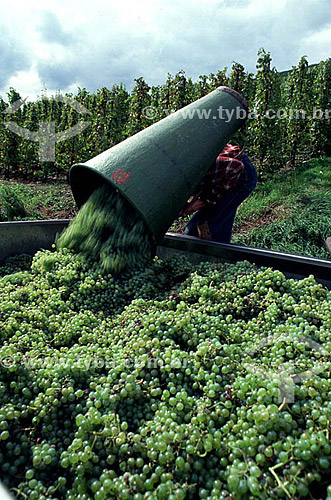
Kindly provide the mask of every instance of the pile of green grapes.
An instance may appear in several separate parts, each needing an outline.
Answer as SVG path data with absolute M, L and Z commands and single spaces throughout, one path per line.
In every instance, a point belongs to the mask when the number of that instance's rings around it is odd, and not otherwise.
M 113 188 L 107 185 L 102 185 L 94 191 L 67 228 L 62 233 L 56 243 L 57 248 L 68 248 L 98 263 L 101 268 L 108 272 L 117 273 L 122 271 L 126 268 L 135 269 L 142 268 L 151 260 L 153 248 L 143 220 L 123 197 L 118 194 Z
M 331 408 L 331 293 L 311 277 L 298 281 L 286 279 L 281 272 L 241 262 L 236 265 L 205 263 L 193 267 L 183 256 L 176 255 L 165 262 L 155 259 L 143 270 L 127 271 L 115 276 L 100 270 L 99 264 L 65 249 L 40 252 L 34 256 L 30 268 L 26 257 L 20 272 L 18 261 L 8 263 L 0 284 L 0 457 L 2 481 L 18 499 L 43 500 L 166 499 L 170 500 L 197 499 L 217 500 L 262 499 L 331 499 L 331 451 L 330 436 Z

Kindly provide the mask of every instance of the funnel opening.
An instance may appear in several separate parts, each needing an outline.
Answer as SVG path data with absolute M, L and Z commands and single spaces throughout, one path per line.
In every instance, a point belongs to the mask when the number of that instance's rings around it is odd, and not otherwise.
M 106 183 L 113 189 L 115 189 L 108 179 L 96 171 L 86 166 L 80 165 L 75 165 L 70 169 L 69 176 L 69 181 L 74 198 L 79 208 L 84 204 L 95 190 L 96 189 Z
M 157 243 L 155 239 L 154 235 L 145 218 L 142 214 L 121 190 L 117 189 L 112 182 L 108 178 L 97 171 L 96 170 L 85 165 L 77 164 L 72 167 L 69 172 L 69 181 L 73 195 L 79 209 L 86 202 L 94 191 L 106 183 L 109 187 L 125 200 L 132 210 L 139 214 L 145 225 L 146 230 L 148 233 L 153 249 L 153 254 L 156 255 L 156 247 Z

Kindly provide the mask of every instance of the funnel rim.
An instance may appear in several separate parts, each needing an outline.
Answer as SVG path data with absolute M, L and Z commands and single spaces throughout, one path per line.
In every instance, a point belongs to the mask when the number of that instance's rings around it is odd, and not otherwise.
M 102 173 L 87 165 L 83 163 L 79 163 L 72 166 L 69 171 L 68 178 L 75 201 L 79 209 L 84 205 L 91 195 L 98 186 L 91 186 L 89 190 L 89 194 L 84 201 L 80 200 L 78 196 L 75 195 L 79 193 L 79 190 L 76 191 L 76 185 L 73 189 L 72 176 L 72 172 L 77 170 L 77 169 L 89 172 L 95 178 L 107 183 L 107 185 L 110 185 L 119 195 L 123 197 L 128 204 L 137 212 L 143 221 L 150 236 L 152 245 L 156 248 L 156 246 L 158 243 L 152 230 L 149 224 L 146 220 L 141 211 L 126 195 L 122 190 L 119 190 L 117 186 L 106 176 Z M 77 177 L 78 181 L 79 183 L 79 177 Z M 100 186 L 103 184 L 100 182 Z
M 240 104 L 244 107 L 246 112 L 248 111 L 248 104 L 244 97 L 237 91 L 229 87 L 225 86 L 220 86 L 217 88 L 231 95 L 238 100 Z

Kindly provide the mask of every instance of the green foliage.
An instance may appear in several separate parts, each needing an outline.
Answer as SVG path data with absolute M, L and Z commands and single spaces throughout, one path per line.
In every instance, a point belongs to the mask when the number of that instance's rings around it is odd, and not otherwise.
M 308 62 L 305 55 L 300 60 L 297 67 L 293 67 L 289 75 L 285 86 L 284 99 L 285 108 L 288 110 L 285 122 L 286 126 L 285 135 L 286 155 L 289 159 L 289 163 L 293 168 L 298 161 L 298 157 L 307 158 L 308 154 L 311 149 L 311 138 L 309 132 L 309 125 L 312 117 L 313 107 L 313 96 L 312 91 L 314 87 L 314 78 L 313 80 L 314 71 L 309 71 Z
M 172 85 L 171 98 L 170 105 L 172 110 L 176 111 L 189 104 L 190 100 L 189 88 L 190 82 L 188 82 L 184 71 L 182 70 L 176 74 L 172 81 Z
M 329 111 L 331 71 L 331 60 L 322 61 L 316 65 L 309 66 L 306 57 L 301 58 L 298 64 L 291 71 L 279 73 L 271 65 L 271 54 L 260 48 L 258 53 L 256 74 L 248 73 L 242 64 L 234 62 L 229 73 L 227 68 L 205 75 L 200 75 L 197 81 L 193 82 L 182 69 L 173 76 L 169 72 L 163 85 L 151 86 L 141 77 L 135 79 L 135 84 L 131 92 L 127 91 L 123 84 L 100 88 L 93 95 L 84 88 L 78 88 L 76 95 L 56 93 L 55 99 L 47 97 L 46 91 L 34 102 L 26 102 L 13 113 L 4 113 L 9 106 L 0 96 L 0 175 L 10 178 L 46 180 L 50 177 L 63 179 L 73 163 L 84 162 L 186 105 L 206 95 L 218 86 L 227 85 L 243 94 L 252 112 L 249 122 L 249 132 L 246 145 L 248 152 L 259 168 L 260 178 L 277 171 L 287 164 L 293 166 L 312 156 L 330 154 L 331 134 L 331 115 Z M 20 137 L 8 128 L 9 121 L 37 134 L 41 122 L 54 122 L 56 133 L 61 133 L 61 140 L 55 144 L 55 161 L 41 161 L 39 157 L 39 143 Z M 74 99 L 84 106 L 88 113 L 80 114 L 64 101 L 67 97 Z M 84 119 L 89 125 L 71 138 L 70 129 Z M 7 96 L 10 105 L 20 100 L 20 94 L 11 87 Z M 283 110 L 279 116 L 271 119 L 264 116 L 269 110 L 277 111 Z M 241 134 L 236 134 L 231 140 L 242 145 Z
M 195 96 L 197 100 L 198 99 L 205 96 L 206 95 L 211 91 L 211 87 L 209 79 L 207 75 L 200 75 L 197 84 Z
M 238 92 L 241 93 L 243 92 L 245 87 L 246 75 L 245 71 L 244 66 L 239 63 L 235 62 L 233 62 L 232 68 L 229 77 L 229 86 Z
M 260 177 L 266 173 L 277 171 L 282 161 L 282 145 L 278 142 L 281 136 L 280 121 L 275 115 L 280 101 L 280 90 L 279 79 L 275 68 L 271 68 L 271 55 L 262 49 L 258 53 L 259 57 L 257 63 L 257 72 L 255 81 L 254 116 L 248 126 L 249 148 L 254 152 L 253 155 L 259 166 Z
M 210 83 L 211 89 L 215 89 L 220 86 L 228 86 L 228 77 L 226 73 L 227 73 L 227 68 L 222 69 L 224 70 L 218 70 L 216 74 L 211 73 L 209 76 Z
M 135 79 L 136 84 L 132 91 L 130 103 L 130 112 L 128 124 L 127 129 L 127 134 L 130 136 L 142 130 L 150 125 L 148 117 L 146 117 L 145 108 L 150 107 L 151 98 L 149 93 L 150 89 L 149 85 L 146 83 L 142 77 L 138 77 L 140 78 Z
M 27 214 L 24 204 L 21 198 L 15 191 L 16 190 L 6 184 L 0 188 L 0 207 L 3 211 L 3 215 L 0 214 L 0 219 L 7 220 L 14 220 L 18 218 L 24 218 Z
M 330 58 L 322 62 L 314 68 L 315 85 L 313 87 L 313 98 L 314 104 L 310 131 L 314 155 L 319 156 L 325 154 L 329 156 L 331 155 L 331 114 L 330 107 L 331 85 L 331 60 Z M 325 116 L 327 112 L 329 116 Z

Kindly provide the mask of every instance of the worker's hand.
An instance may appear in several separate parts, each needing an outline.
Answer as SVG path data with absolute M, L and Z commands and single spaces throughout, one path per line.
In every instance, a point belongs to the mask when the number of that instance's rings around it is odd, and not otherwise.
M 211 237 L 208 223 L 206 221 L 205 223 L 199 224 L 197 224 L 197 228 L 198 234 L 201 240 L 202 239 L 207 240 L 211 240 Z
M 205 204 L 203 201 L 196 199 L 198 200 L 195 200 L 191 203 L 184 209 L 179 213 L 179 216 L 184 216 L 189 215 L 202 208 L 206 205 Z

